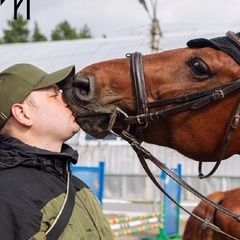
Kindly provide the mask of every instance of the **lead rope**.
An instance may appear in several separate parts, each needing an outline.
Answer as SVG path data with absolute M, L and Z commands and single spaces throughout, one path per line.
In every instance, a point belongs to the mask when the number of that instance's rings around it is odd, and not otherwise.
M 224 208 L 220 206 L 203 195 L 197 191 L 189 185 L 183 180 L 178 177 L 175 173 L 168 168 L 160 161 L 156 158 L 148 151 L 137 142 L 135 138 L 125 131 L 123 131 L 121 135 L 122 138 L 128 142 L 136 153 L 145 171 L 152 181 L 160 191 L 164 194 L 179 207 L 183 210 L 190 215 L 194 217 L 203 223 L 204 228 L 208 227 L 215 231 L 231 238 L 231 239 L 240 240 L 224 232 L 219 228 L 213 224 L 209 222 L 210 221 L 206 218 L 205 220 L 194 214 L 190 212 L 186 209 L 183 207 L 164 190 L 153 175 L 148 166 L 145 159 L 148 159 L 169 176 L 187 190 L 189 191 L 200 199 L 206 202 L 217 209 L 218 210 L 232 217 L 239 222 L 240 222 L 240 216 L 235 214 Z

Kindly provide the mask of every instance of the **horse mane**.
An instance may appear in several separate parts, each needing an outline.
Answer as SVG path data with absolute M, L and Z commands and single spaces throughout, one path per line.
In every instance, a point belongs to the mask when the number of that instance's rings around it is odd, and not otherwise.
M 213 230 L 207 227 L 204 231 L 201 228 L 202 222 L 201 222 L 194 217 L 190 216 L 186 224 L 184 231 L 182 240 L 192 240 L 194 236 L 194 240 L 212 240 L 213 232 Z M 191 212 L 205 220 L 209 215 L 210 219 L 211 217 L 210 222 L 214 224 L 214 222 L 215 208 L 210 205 L 204 201 L 202 201 L 194 208 L 195 209 Z M 214 192 L 208 196 L 208 198 L 217 203 L 221 202 L 224 196 L 224 192 Z

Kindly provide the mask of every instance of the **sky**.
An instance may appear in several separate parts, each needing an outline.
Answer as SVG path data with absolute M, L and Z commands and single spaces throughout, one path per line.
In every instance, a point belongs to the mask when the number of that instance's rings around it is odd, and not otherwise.
M 139 4 L 139 0 L 46 0 L 30 0 L 30 20 L 28 20 L 28 26 L 31 31 L 36 21 L 42 33 L 50 40 L 51 32 L 61 21 L 67 20 L 74 29 L 80 30 L 86 24 L 90 29 L 91 33 L 94 38 L 102 37 L 104 34 L 108 37 L 139 35 L 144 35 L 149 34 L 151 25 L 152 13 L 152 8 L 151 3 L 156 3 L 157 7 L 156 16 L 160 23 L 161 32 L 174 32 L 198 30 L 223 30 L 224 34 L 228 30 L 239 31 L 240 21 L 240 0 L 145 0 L 151 16 L 149 16 L 143 5 Z M 14 10 L 14 0 L 6 0 L 0 7 L 0 37 L 2 37 L 2 30 L 9 28 L 7 24 L 7 20 L 13 20 Z M 26 6 L 27 0 L 23 0 L 18 10 L 26 19 Z

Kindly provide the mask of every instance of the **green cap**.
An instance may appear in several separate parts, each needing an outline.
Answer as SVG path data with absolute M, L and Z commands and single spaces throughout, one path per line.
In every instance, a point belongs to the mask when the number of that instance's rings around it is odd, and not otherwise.
M 33 65 L 24 63 L 11 66 L 0 73 L 0 130 L 7 121 L 11 115 L 11 108 L 13 104 L 18 103 L 22 103 L 28 96 L 33 90 L 35 90 L 50 86 L 54 84 L 58 84 L 64 80 L 69 77 L 73 77 L 75 73 L 75 69 L 74 65 L 70 66 L 49 74 Z

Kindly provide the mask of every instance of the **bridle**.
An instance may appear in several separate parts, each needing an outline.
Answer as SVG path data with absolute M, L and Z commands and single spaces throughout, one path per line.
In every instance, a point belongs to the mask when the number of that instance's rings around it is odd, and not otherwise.
M 133 52 L 135 53 L 125 55 L 130 59 L 131 71 L 135 90 L 137 110 L 138 114 L 134 116 L 129 116 L 119 108 L 117 108 L 112 115 L 109 123 L 108 130 L 114 134 L 119 135 L 115 133 L 113 129 L 116 119 L 119 115 L 123 115 L 124 121 L 128 127 L 119 134 L 124 140 L 128 141 L 138 156 L 143 167 L 146 172 L 155 185 L 177 205 L 186 212 L 196 218 L 203 223 L 202 225 L 202 229 L 208 227 L 233 239 L 238 239 L 229 235 L 221 230 L 216 226 L 212 224 L 208 218 L 203 219 L 185 209 L 166 192 L 155 178 L 148 166 L 145 159 L 148 159 L 182 186 L 199 198 L 217 209 L 230 216 L 239 222 L 240 222 L 240 215 L 235 214 L 212 201 L 197 191 L 181 179 L 143 147 L 141 145 L 143 138 L 144 129 L 153 121 L 163 118 L 188 110 L 195 110 L 221 99 L 240 88 L 240 79 L 232 82 L 209 89 L 190 94 L 167 99 L 159 100 L 152 102 L 147 102 L 144 74 L 143 69 L 142 54 L 138 52 Z M 227 150 L 229 142 L 233 132 L 237 128 L 240 116 L 240 103 L 239 103 L 224 144 L 218 159 L 214 167 L 207 175 L 203 175 L 202 170 L 202 162 L 199 163 L 199 178 L 205 178 L 211 176 L 216 170 L 220 164 Z M 149 108 L 169 105 L 171 104 L 175 104 L 175 106 L 159 110 L 155 112 L 149 112 Z M 132 125 L 134 129 L 134 133 L 132 135 Z M 131 127 L 131 134 L 129 131 Z
M 152 102 L 148 103 L 146 97 L 146 93 L 144 75 L 142 68 L 142 56 L 140 52 L 135 52 L 130 55 L 130 59 L 135 89 L 138 114 L 139 115 L 126 117 L 124 121 L 127 125 L 131 125 L 135 124 L 136 128 L 134 136 L 138 141 L 142 142 L 143 129 L 151 122 L 163 118 L 188 110 L 196 110 L 206 105 L 214 102 L 218 100 L 222 99 L 227 95 L 239 89 L 240 87 L 240 79 L 220 86 L 205 90 L 194 93 L 167 99 L 159 100 Z M 225 155 L 232 134 L 237 127 L 238 126 L 240 109 L 240 105 L 239 103 L 236 113 L 233 118 L 232 123 L 225 141 L 224 145 L 217 161 L 215 165 L 211 171 L 205 176 L 202 172 L 202 162 L 199 163 L 199 175 L 198 175 L 200 179 L 210 177 L 217 169 Z M 157 111 L 152 113 L 148 113 L 148 109 L 153 107 L 157 107 L 177 103 L 177 106 Z
M 188 110 L 196 110 L 209 104 L 222 99 L 227 95 L 239 89 L 240 87 L 240 79 L 235 81 L 205 90 L 172 98 L 157 100 L 153 102 L 147 102 L 144 74 L 143 71 L 142 54 L 138 52 L 130 54 L 125 55 L 130 58 L 132 76 L 135 89 L 136 100 L 137 110 L 138 114 L 134 116 L 128 116 L 125 113 L 124 120 L 127 126 L 133 126 L 135 129 L 133 134 L 136 140 L 141 143 L 143 140 L 143 132 L 146 127 L 153 121 L 168 117 L 175 114 Z M 205 175 L 202 172 L 202 162 L 199 162 L 199 175 L 198 175 L 200 179 L 209 177 L 216 171 L 224 157 L 227 150 L 230 139 L 233 133 L 238 126 L 240 110 L 240 102 L 235 114 L 232 120 L 232 123 L 222 149 L 217 160 L 215 165 L 209 173 Z M 117 108 L 112 115 L 112 119 L 110 120 L 109 129 L 107 129 L 111 131 L 116 119 L 116 114 L 123 114 L 123 111 Z M 172 107 L 149 113 L 149 108 L 165 106 L 172 104 L 177 104 L 177 106 Z M 129 131 L 130 127 L 128 127 Z

